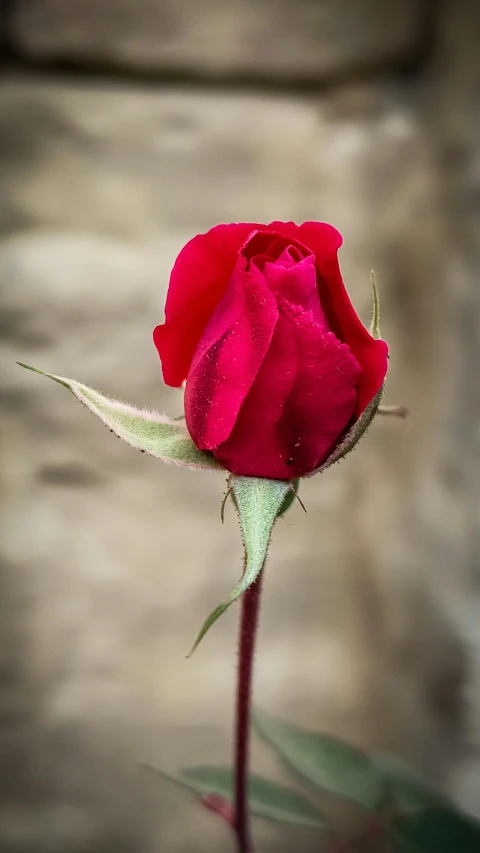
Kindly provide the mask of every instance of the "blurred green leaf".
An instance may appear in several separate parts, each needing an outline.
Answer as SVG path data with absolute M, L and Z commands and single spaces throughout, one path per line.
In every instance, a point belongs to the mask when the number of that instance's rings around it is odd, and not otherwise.
M 260 478 L 238 476 L 232 475 L 229 481 L 239 518 L 245 550 L 245 569 L 240 581 L 227 598 L 214 609 L 204 622 L 190 653 L 192 654 L 209 629 L 228 608 L 235 601 L 253 584 L 263 567 L 266 557 L 272 529 L 284 500 L 291 487 L 290 482 Z
M 398 758 L 385 753 L 374 753 L 370 756 L 374 765 L 383 776 L 386 785 L 388 801 L 399 808 L 404 812 L 414 812 L 428 807 L 448 805 L 448 798 L 435 788 L 408 765 Z
M 249 807 L 252 814 L 273 820 L 313 827 L 326 828 L 328 823 L 320 811 L 301 794 L 284 786 L 255 774 L 250 774 L 249 781 Z M 233 802 L 234 782 L 232 768 L 209 766 L 182 768 L 177 779 L 192 790 L 201 795 L 212 794 L 218 794 L 231 803 Z
M 209 453 L 201 451 L 197 448 L 190 437 L 185 425 L 158 413 L 142 410 L 116 400 L 111 399 L 92 389 L 74 380 L 44 372 L 24 364 L 19 363 L 22 367 L 49 378 L 66 388 L 113 432 L 131 446 L 166 462 L 171 462 L 182 466 L 199 469 L 224 470 L 222 465 Z
M 295 771 L 311 783 L 324 790 L 352 801 L 369 811 L 377 811 L 384 800 L 385 787 L 382 775 L 365 753 L 331 736 L 302 730 L 292 725 L 281 722 L 264 712 L 256 711 L 254 717 L 254 724 L 259 735 L 273 747 L 281 758 Z
M 418 813 L 400 817 L 393 821 L 390 827 L 390 835 L 395 853 L 480 853 L 480 824 L 472 818 L 452 809 L 438 807 L 425 810 Z

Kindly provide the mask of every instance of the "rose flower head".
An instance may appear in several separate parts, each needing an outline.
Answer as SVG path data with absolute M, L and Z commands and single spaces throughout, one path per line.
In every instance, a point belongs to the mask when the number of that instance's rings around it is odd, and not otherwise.
M 237 475 L 288 480 L 309 474 L 324 464 L 381 391 L 387 370 L 387 344 L 373 337 L 361 322 L 345 290 L 336 255 L 343 241 L 338 231 L 327 223 L 307 222 L 301 224 L 274 222 L 268 225 L 241 223 L 220 225 L 192 239 L 181 251 L 172 270 L 165 310 L 166 322 L 154 330 L 154 341 L 160 355 L 165 383 L 178 388 L 186 379 L 185 414 L 188 431 L 199 449 L 211 451 L 227 470 Z

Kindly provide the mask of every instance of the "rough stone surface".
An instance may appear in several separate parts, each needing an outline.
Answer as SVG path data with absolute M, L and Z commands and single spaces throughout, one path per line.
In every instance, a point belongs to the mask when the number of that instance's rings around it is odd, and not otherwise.
M 17 0 L 13 16 L 14 43 L 26 54 L 38 58 L 72 60 L 79 63 L 153 71 L 181 72 L 220 76 L 237 75 L 276 77 L 292 80 L 303 77 L 330 78 L 350 72 L 408 59 L 415 52 L 421 36 L 425 0 L 300 0 L 294 3 L 289 0 L 227 0 L 223 2 L 216 0 L 101 0 Z
M 375 267 L 382 297 L 382 329 L 392 348 L 387 402 L 404 402 L 413 413 L 408 425 L 379 418 L 355 453 L 335 469 L 301 487 L 308 515 L 295 506 L 276 529 L 268 567 L 256 685 L 258 704 L 300 723 L 326 729 L 359 743 L 398 750 L 448 786 L 457 733 L 464 671 L 464 644 L 435 576 L 440 547 L 448 547 L 452 566 L 468 558 L 438 484 L 444 473 L 431 437 L 447 423 L 447 402 L 467 399 L 452 375 L 444 386 L 443 364 L 452 296 L 445 273 L 448 254 L 440 177 L 429 136 L 408 92 L 386 83 L 347 87 L 322 99 L 93 85 L 5 78 L 0 87 L 0 314 L 1 318 L 0 403 L 1 586 L 0 849 L 13 853 L 104 851 L 188 853 L 233 849 L 225 829 L 174 790 L 137 768 L 143 762 L 169 770 L 191 761 L 229 761 L 236 610 L 223 617 L 190 662 L 183 659 L 202 618 L 235 582 L 241 566 L 240 540 L 233 512 L 219 525 L 223 477 L 164 467 L 120 444 L 61 388 L 14 366 L 15 359 L 74 377 L 113 395 L 177 415 L 182 409 L 181 393 L 164 387 L 150 332 L 161 317 L 169 270 L 180 247 L 194 233 L 222 220 L 327 219 L 343 230 L 342 268 L 354 301 L 367 321 L 371 308 L 369 269 Z M 311 853 L 312 835 L 258 824 L 259 850 Z M 276 772 L 264 748 L 254 748 L 254 765 Z
M 431 133 L 436 142 L 445 180 L 446 225 L 450 249 L 447 271 L 450 282 L 448 308 L 450 322 L 445 347 L 446 380 L 454 390 L 447 398 L 441 430 L 437 439 L 440 470 L 443 474 L 432 511 L 440 504 L 448 510 L 449 525 L 445 529 L 445 540 L 439 549 L 438 566 L 451 611 L 462 632 L 469 651 L 469 683 L 466 695 L 467 748 L 465 762 L 458 766 L 453 791 L 470 810 L 480 815 L 480 764 L 478 759 L 480 740 L 480 646 L 478 590 L 480 577 L 479 551 L 480 525 L 480 388 L 478 380 L 478 366 L 480 362 L 480 291 L 479 286 L 480 248 L 480 65 L 478 60 L 480 40 L 480 5 L 473 0 L 444 3 L 439 32 L 439 45 L 430 77 L 435 94 Z

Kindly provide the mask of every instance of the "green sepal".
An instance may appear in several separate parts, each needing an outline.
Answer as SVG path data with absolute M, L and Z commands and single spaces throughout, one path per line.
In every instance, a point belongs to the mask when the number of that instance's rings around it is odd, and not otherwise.
M 291 506 L 297 497 L 299 501 L 298 492 L 300 481 L 301 480 L 298 478 L 291 481 L 290 488 L 286 495 L 280 508 L 278 512 L 278 517 L 282 517 L 287 511 Z
M 165 462 L 196 469 L 225 470 L 212 454 L 199 450 L 192 441 L 185 425 L 164 415 L 146 410 L 141 410 L 119 401 L 108 398 L 99 392 L 71 379 L 47 373 L 25 364 L 19 363 L 20 366 L 51 379 L 66 388 L 113 432 L 131 446 Z
M 189 655 L 193 653 L 207 632 L 218 619 L 256 580 L 265 562 L 272 529 L 287 494 L 292 488 L 291 482 L 285 481 L 232 475 L 228 483 L 237 509 L 245 550 L 245 569 L 240 581 L 227 598 L 212 611 L 203 624 Z
M 358 419 L 353 425 L 342 441 L 337 446 L 329 457 L 316 469 L 304 476 L 309 477 L 322 472 L 332 465 L 345 457 L 356 445 L 363 436 L 370 425 L 377 412 L 383 393 L 383 384 L 379 391 L 364 410 Z
M 336 462 L 340 461 L 343 458 L 352 450 L 363 436 L 371 423 L 378 410 L 382 398 L 384 386 L 383 385 L 368 405 L 343 439 L 328 458 L 317 468 L 305 476 L 309 477 L 322 472 Z M 373 316 L 370 331 L 373 338 L 377 340 L 381 338 L 380 327 L 380 316 L 379 293 L 375 275 L 372 269 L 371 274 L 371 281 L 373 293 Z
M 381 339 L 380 326 L 380 317 L 379 294 L 378 287 L 373 269 L 371 272 L 371 281 L 373 293 L 373 316 L 370 331 L 373 338 L 377 339 Z

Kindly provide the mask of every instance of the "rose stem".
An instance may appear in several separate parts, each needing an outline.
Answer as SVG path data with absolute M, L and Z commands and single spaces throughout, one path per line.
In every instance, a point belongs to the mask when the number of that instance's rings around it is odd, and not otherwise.
M 251 841 L 248 801 L 248 776 L 249 742 L 254 648 L 259 609 L 263 573 L 263 569 L 256 580 L 244 593 L 241 600 L 241 614 L 239 644 L 239 658 L 236 705 L 235 781 L 235 820 L 234 827 L 237 839 L 239 853 L 253 853 Z

